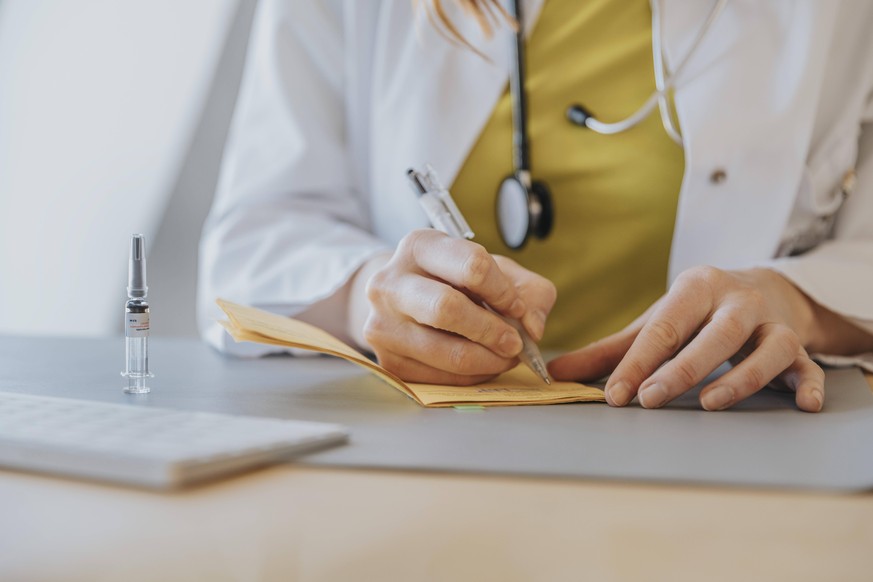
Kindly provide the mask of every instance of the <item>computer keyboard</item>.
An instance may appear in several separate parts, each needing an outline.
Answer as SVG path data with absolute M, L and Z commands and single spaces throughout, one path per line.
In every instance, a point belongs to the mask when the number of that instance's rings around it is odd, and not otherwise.
M 96 479 L 152 488 L 168 489 L 284 460 L 294 455 L 345 441 L 348 435 L 343 427 L 331 424 L 162 409 L 149 407 L 0 392 L 0 467 Z

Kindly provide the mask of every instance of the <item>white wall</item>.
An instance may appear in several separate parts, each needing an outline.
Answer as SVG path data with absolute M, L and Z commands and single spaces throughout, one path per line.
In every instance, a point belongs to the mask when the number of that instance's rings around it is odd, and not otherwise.
M 211 196 L 217 163 L 236 89 L 237 71 L 227 77 L 214 77 L 219 63 L 240 63 L 245 41 L 236 38 L 231 55 L 225 50 L 229 31 L 245 34 L 252 1 L 241 0 L 0 0 L 0 334 L 101 335 L 119 333 L 125 294 L 128 238 L 133 231 L 146 234 L 154 333 L 193 334 L 194 253 L 200 225 Z

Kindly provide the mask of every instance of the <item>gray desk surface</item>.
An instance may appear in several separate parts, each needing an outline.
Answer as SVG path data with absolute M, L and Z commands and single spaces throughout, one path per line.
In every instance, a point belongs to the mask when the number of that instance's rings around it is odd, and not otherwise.
M 253 361 L 225 358 L 195 340 L 151 339 L 152 394 L 133 397 L 122 392 L 123 341 L 119 339 L 57 339 L 0 337 L 0 390 L 174 408 L 345 423 L 352 431 L 351 444 L 307 457 L 303 462 L 314 465 L 448 471 L 738 485 L 854 491 L 873 488 L 873 398 L 861 373 L 856 370 L 829 370 L 825 411 L 814 415 L 796 411 L 791 394 L 764 392 L 733 410 L 714 414 L 699 410 L 695 396 L 689 394 L 664 410 L 615 409 L 599 404 L 496 408 L 471 413 L 450 409 L 424 409 L 356 366 L 330 358 L 298 359 L 277 356 Z

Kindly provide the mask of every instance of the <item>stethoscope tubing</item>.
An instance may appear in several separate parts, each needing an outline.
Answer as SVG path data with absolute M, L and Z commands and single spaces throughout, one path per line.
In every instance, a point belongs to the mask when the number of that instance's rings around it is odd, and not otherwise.
M 585 126 L 602 135 L 613 135 L 633 128 L 649 116 L 657 105 L 659 109 L 662 122 L 666 132 L 677 144 L 682 145 L 682 138 L 674 123 L 669 110 L 668 93 L 675 88 L 677 81 L 685 69 L 692 56 L 726 5 L 729 0 L 717 0 L 692 44 L 672 74 L 667 75 L 664 63 L 662 37 L 663 33 L 660 0 L 652 0 L 652 26 L 653 60 L 656 84 L 656 89 L 636 111 L 625 119 L 614 122 L 603 122 L 590 115 L 584 121 Z
M 509 9 L 517 24 L 512 50 L 515 65 L 510 71 L 510 92 L 512 112 L 512 145 L 513 173 L 502 182 L 498 190 L 497 203 L 497 222 L 502 239 L 509 248 L 517 250 L 524 246 L 530 235 L 543 240 L 550 232 L 554 213 L 547 183 L 534 181 L 531 175 L 530 142 L 528 127 L 528 102 L 525 88 L 526 70 L 524 24 L 521 0 L 512 0 Z M 640 124 L 658 107 L 665 131 L 679 146 L 683 145 L 682 138 L 673 121 L 667 97 L 696 50 L 729 0 L 717 0 L 693 42 L 673 73 L 668 75 L 664 63 L 660 0 L 651 0 L 652 14 L 652 48 L 656 87 L 639 108 L 626 118 L 613 122 L 604 122 L 597 119 L 581 105 L 571 105 L 566 113 L 571 122 L 603 135 L 614 135 L 628 130 Z
M 513 48 L 515 66 L 510 72 L 510 90 L 512 98 L 513 156 L 513 164 L 516 173 L 530 171 L 530 161 L 529 138 L 527 123 L 528 114 L 526 90 L 525 89 L 526 69 L 525 44 L 523 24 L 523 14 L 520 0 L 513 0 L 510 9 L 511 14 L 515 19 L 517 26 Z
M 602 135 L 614 135 L 635 127 L 647 118 L 657 105 L 666 133 L 681 146 L 682 139 L 669 111 L 668 97 L 695 52 L 725 7 L 729 0 L 717 0 L 693 42 L 672 74 L 667 74 L 663 54 L 663 24 L 661 16 L 661 0 L 652 0 L 653 58 L 656 88 L 638 109 L 626 118 L 613 122 L 604 122 L 591 115 L 587 115 L 582 123 L 588 128 Z M 512 93 L 514 161 L 516 171 L 530 170 L 529 147 L 529 138 L 527 124 L 527 99 L 524 87 L 526 75 L 525 68 L 523 18 L 520 0 L 513 0 L 511 8 L 518 25 L 514 45 L 515 66 L 510 72 L 510 89 Z

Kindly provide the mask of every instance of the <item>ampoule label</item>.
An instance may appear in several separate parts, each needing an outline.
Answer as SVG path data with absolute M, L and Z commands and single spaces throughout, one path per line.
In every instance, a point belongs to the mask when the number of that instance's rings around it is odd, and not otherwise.
M 149 313 L 125 313 L 125 337 L 147 337 L 149 334 Z

